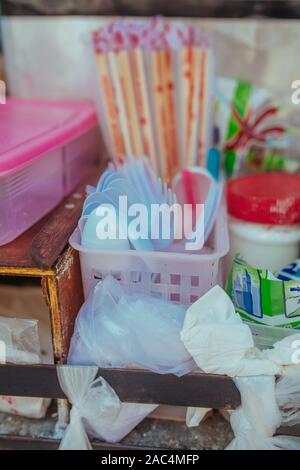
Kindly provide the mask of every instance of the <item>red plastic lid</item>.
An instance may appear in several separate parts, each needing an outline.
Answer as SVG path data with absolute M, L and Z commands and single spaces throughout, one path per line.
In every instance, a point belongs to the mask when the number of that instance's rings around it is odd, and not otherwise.
M 300 175 L 296 175 L 283 173 L 265 173 L 236 178 L 230 181 L 227 188 L 228 204 L 228 210 L 231 215 L 239 219 L 250 222 L 277 225 L 283 225 L 300 224 Z

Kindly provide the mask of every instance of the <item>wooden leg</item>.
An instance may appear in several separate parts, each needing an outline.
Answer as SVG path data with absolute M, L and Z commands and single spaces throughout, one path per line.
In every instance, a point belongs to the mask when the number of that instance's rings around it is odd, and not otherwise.
M 53 347 L 54 359 L 55 363 L 63 363 L 65 358 L 63 344 L 63 337 L 61 327 L 60 311 L 59 304 L 57 286 L 56 276 L 54 274 L 53 276 L 42 277 L 42 284 L 44 295 L 49 306 L 50 311 L 52 334 Z
M 55 363 L 60 364 L 66 363 L 68 351 L 74 327 L 75 319 L 84 300 L 81 277 L 80 265 L 78 253 L 74 251 L 71 247 L 68 247 L 58 261 L 55 267 L 55 275 L 45 277 L 42 282 L 44 292 L 50 308 L 54 351 Z
M 56 266 L 56 271 L 57 293 L 59 311 L 58 312 L 62 335 L 62 361 L 66 363 L 67 356 L 69 349 L 71 338 L 73 334 L 75 321 L 79 311 L 84 301 L 79 257 L 78 253 L 69 246 L 62 257 L 59 260 Z

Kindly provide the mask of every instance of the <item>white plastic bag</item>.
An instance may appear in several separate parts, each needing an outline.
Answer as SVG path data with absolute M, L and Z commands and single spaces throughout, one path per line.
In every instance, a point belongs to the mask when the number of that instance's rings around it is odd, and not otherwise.
M 196 365 L 180 340 L 180 331 L 183 324 L 185 313 L 185 308 L 140 292 L 127 294 L 119 282 L 110 275 L 96 286 L 78 315 L 69 353 L 68 363 L 75 365 L 96 365 L 103 368 L 111 367 L 122 368 L 143 368 L 159 373 L 173 373 L 180 376 L 195 369 Z M 150 413 L 155 409 L 157 405 L 131 404 L 122 404 L 120 413 L 115 421 L 108 426 L 100 424 L 93 434 L 109 442 L 116 442 L 120 440 Z
M 282 425 L 293 426 L 300 423 L 300 365 L 296 365 L 294 366 L 286 367 L 281 377 L 277 382 L 276 387 L 276 396 L 277 402 L 280 408 L 282 416 Z
M 270 360 L 262 355 L 259 350 L 255 348 L 251 331 L 249 327 L 243 323 L 240 317 L 235 311 L 232 301 L 221 287 L 216 286 L 197 301 L 187 310 L 183 328 L 181 332 L 181 338 L 185 346 L 195 361 L 199 368 L 208 373 L 226 374 L 232 377 L 239 376 L 274 375 L 280 372 L 280 367 Z
M 271 439 L 277 428 L 281 422 L 281 415 L 275 399 L 275 377 L 267 376 L 261 376 L 259 377 L 236 377 L 234 380 L 241 394 L 241 406 L 235 410 L 231 412 L 230 417 L 231 424 L 235 437 L 226 450 L 275 450 L 275 446 Z
M 295 334 L 287 337 L 275 343 L 272 349 L 268 349 L 264 351 L 264 355 L 282 367 L 280 379 L 276 381 L 276 399 L 281 411 L 282 417 L 282 425 L 292 426 L 300 422 L 300 371 L 299 356 L 300 334 L 295 332 Z
M 295 365 L 299 356 L 300 337 L 300 333 L 297 333 L 298 330 L 295 330 L 295 334 L 286 337 L 279 341 L 274 344 L 272 349 L 266 349 L 264 352 L 264 356 L 275 363 L 280 366 L 284 366 Z
M 95 432 L 103 426 L 108 425 L 116 419 L 120 411 L 121 405 L 117 395 L 104 379 L 100 377 L 95 379 L 98 369 L 97 367 L 88 367 L 58 366 L 57 373 L 62 390 L 64 391 L 72 405 L 70 417 L 70 421 L 60 445 L 60 450 L 91 450 L 92 448 L 85 429 L 86 425 Z
M 293 410 L 291 421 L 297 418 L 300 383 L 300 376 L 295 369 L 283 378 L 278 384 L 278 399 L 275 395 L 275 374 L 284 373 L 284 367 L 292 363 L 295 340 L 298 344 L 298 335 L 289 336 L 274 344 L 273 349 L 260 352 L 254 345 L 251 331 L 248 326 L 244 324 L 238 314 L 236 314 L 231 300 L 221 288 L 216 286 L 189 308 L 187 312 L 181 336 L 182 340 L 200 368 L 206 372 L 212 373 L 225 374 L 233 377 L 241 395 L 241 406 L 230 413 L 230 420 L 235 437 L 226 449 L 233 450 L 261 450 L 300 449 L 300 439 L 283 436 L 273 436 L 280 425 L 285 414 L 281 415 L 280 404 L 286 414 L 288 406 L 292 406 Z M 197 423 L 197 416 L 202 416 L 202 409 L 188 409 L 187 422 Z
M 37 364 L 41 362 L 40 353 L 40 349 L 38 331 L 38 322 L 35 320 L 30 320 L 0 317 L 0 340 L 5 345 L 4 352 L 5 357 L 0 358 L 0 362 L 8 362 L 18 364 Z M 39 419 L 44 417 L 51 402 L 51 399 L 22 397 L 0 396 L 0 411 L 12 414 L 26 417 Z
M 185 307 L 141 293 L 133 293 L 127 294 L 119 282 L 110 275 L 98 284 L 81 309 L 77 319 L 68 359 L 69 364 L 82 365 L 96 365 L 100 367 L 139 368 L 147 369 L 159 373 L 171 373 L 181 376 L 193 370 L 196 365 L 180 340 L 180 332 L 183 324 L 185 313 Z
M 275 393 L 275 377 L 261 376 L 256 377 L 248 377 L 235 378 L 234 380 L 241 394 L 241 405 L 238 409 L 231 412 L 230 419 L 231 424 L 235 437 L 231 443 L 227 446 L 226 450 L 300 450 L 300 438 L 288 436 L 274 436 L 277 428 L 282 424 L 287 424 L 282 419 L 282 414 L 279 408 L 279 402 Z M 299 376 L 298 378 L 298 387 L 299 385 Z
M 300 366 L 292 365 L 295 351 L 294 345 L 299 341 L 299 333 L 294 335 L 289 336 L 275 343 L 272 349 L 263 350 L 262 356 L 267 358 L 281 368 L 281 378 L 275 383 L 275 377 L 266 377 L 266 376 L 243 378 L 236 377 L 234 380 L 241 394 L 242 405 L 236 410 L 231 413 L 231 423 L 235 434 L 235 438 L 227 449 L 296 450 L 300 450 L 300 438 L 288 436 L 273 436 L 280 425 L 288 425 L 292 426 L 300 422 Z

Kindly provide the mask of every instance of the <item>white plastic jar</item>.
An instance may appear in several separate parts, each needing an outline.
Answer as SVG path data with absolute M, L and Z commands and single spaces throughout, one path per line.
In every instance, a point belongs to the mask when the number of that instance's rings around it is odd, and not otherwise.
M 300 176 L 281 173 L 268 173 L 247 176 L 233 179 L 228 184 L 228 205 L 229 219 L 230 251 L 228 257 L 228 266 L 230 266 L 235 256 L 239 255 L 249 264 L 256 268 L 267 269 L 277 271 L 299 257 L 300 229 Z

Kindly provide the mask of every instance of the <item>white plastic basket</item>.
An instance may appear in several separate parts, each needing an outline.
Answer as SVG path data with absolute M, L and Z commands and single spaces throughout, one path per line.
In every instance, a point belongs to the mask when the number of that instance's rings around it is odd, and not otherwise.
M 210 237 L 204 249 L 199 252 L 190 251 L 185 253 L 165 252 L 148 252 L 131 250 L 123 251 L 99 251 L 83 248 L 80 243 L 80 228 L 76 229 L 70 239 L 71 246 L 79 252 L 85 299 L 93 287 L 110 273 L 119 280 L 129 289 L 141 289 L 145 292 L 155 294 L 164 299 L 185 304 L 189 304 L 194 302 L 216 284 L 223 284 L 223 263 L 222 259 L 227 253 L 229 249 L 226 208 L 224 202 L 220 208 L 216 224 Z

